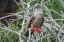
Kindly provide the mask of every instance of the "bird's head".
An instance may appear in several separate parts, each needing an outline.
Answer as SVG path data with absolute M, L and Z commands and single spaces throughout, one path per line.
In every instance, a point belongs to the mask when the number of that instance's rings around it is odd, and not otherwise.
M 39 4 L 35 4 L 34 7 L 37 8 L 41 8 L 41 5 Z

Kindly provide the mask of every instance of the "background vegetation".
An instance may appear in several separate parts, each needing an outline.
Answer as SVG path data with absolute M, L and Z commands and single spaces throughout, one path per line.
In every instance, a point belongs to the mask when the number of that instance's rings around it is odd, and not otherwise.
M 17 19 L 11 22 L 8 27 L 4 26 L 5 25 L 0 24 L 0 42 L 64 42 L 64 0 L 20 0 L 18 4 L 17 2 L 17 4 L 19 8 L 17 11 L 19 11 L 15 14 L 17 17 Z M 27 23 L 26 25 L 27 21 L 34 12 L 34 10 L 33 5 L 36 4 L 37 3 L 41 4 L 43 8 L 42 7 L 43 10 L 44 20 L 45 18 L 44 23 L 41 28 L 43 31 L 43 32 L 39 34 L 39 33 L 36 32 L 32 35 L 28 37 L 25 37 L 24 35 L 26 27 Z M 12 25 L 12 22 L 16 21 L 17 21 L 17 23 L 16 27 L 13 23 Z M 20 24 L 21 26 L 21 27 L 20 29 L 17 25 Z M 29 29 L 28 29 L 29 31 L 31 30 Z M 30 35 L 30 34 L 29 33 L 29 35 Z

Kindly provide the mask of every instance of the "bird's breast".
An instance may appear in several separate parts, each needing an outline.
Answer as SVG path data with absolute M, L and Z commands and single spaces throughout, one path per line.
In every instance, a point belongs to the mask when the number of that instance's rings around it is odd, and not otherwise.
M 42 20 L 42 18 L 35 18 L 32 24 L 35 28 L 39 28 L 41 24 Z
M 41 18 L 39 17 L 43 17 L 43 15 L 42 11 L 41 11 L 36 12 L 35 10 L 34 15 L 34 17 Z
M 38 18 L 42 18 L 43 16 L 43 14 L 37 14 L 39 13 L 35 14 L 34 13 L 34 17 Z

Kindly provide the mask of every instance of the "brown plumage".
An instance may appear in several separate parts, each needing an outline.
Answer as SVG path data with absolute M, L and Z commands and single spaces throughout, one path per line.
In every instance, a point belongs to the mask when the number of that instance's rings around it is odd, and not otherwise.
M 35 10 L 34 14 L 33 14 L 28 22 L 27 26 L 28 28 L 32 28 L 32 26 L 36 28 L 40 28 L 42 25 L 44 21 L 43 13 L 42 12 L 42 8 L 40 4 L 35 4 L 36 9 Z M 29 36 L 29 32 L 28 30 L 25 34 L 26 37 Z M 33 32 L 30 33 L 33 34 Z

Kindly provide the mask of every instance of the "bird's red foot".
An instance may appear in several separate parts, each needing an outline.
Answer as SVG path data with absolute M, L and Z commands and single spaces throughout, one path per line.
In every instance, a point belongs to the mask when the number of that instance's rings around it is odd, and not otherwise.
M 33 25 L 31 31 L 34 32 L 38 29 L 36 28 L 34 28 Z
M 41 33 L 42 32 L 40 28 L 38 28 L 37 31 L 39 33 Z
M 40 28 L 36 28 L 32 26 L 31 32 L 32 31 L 33 32 L 38 31 L 36 32 L 41 33 L 42 32 Z

